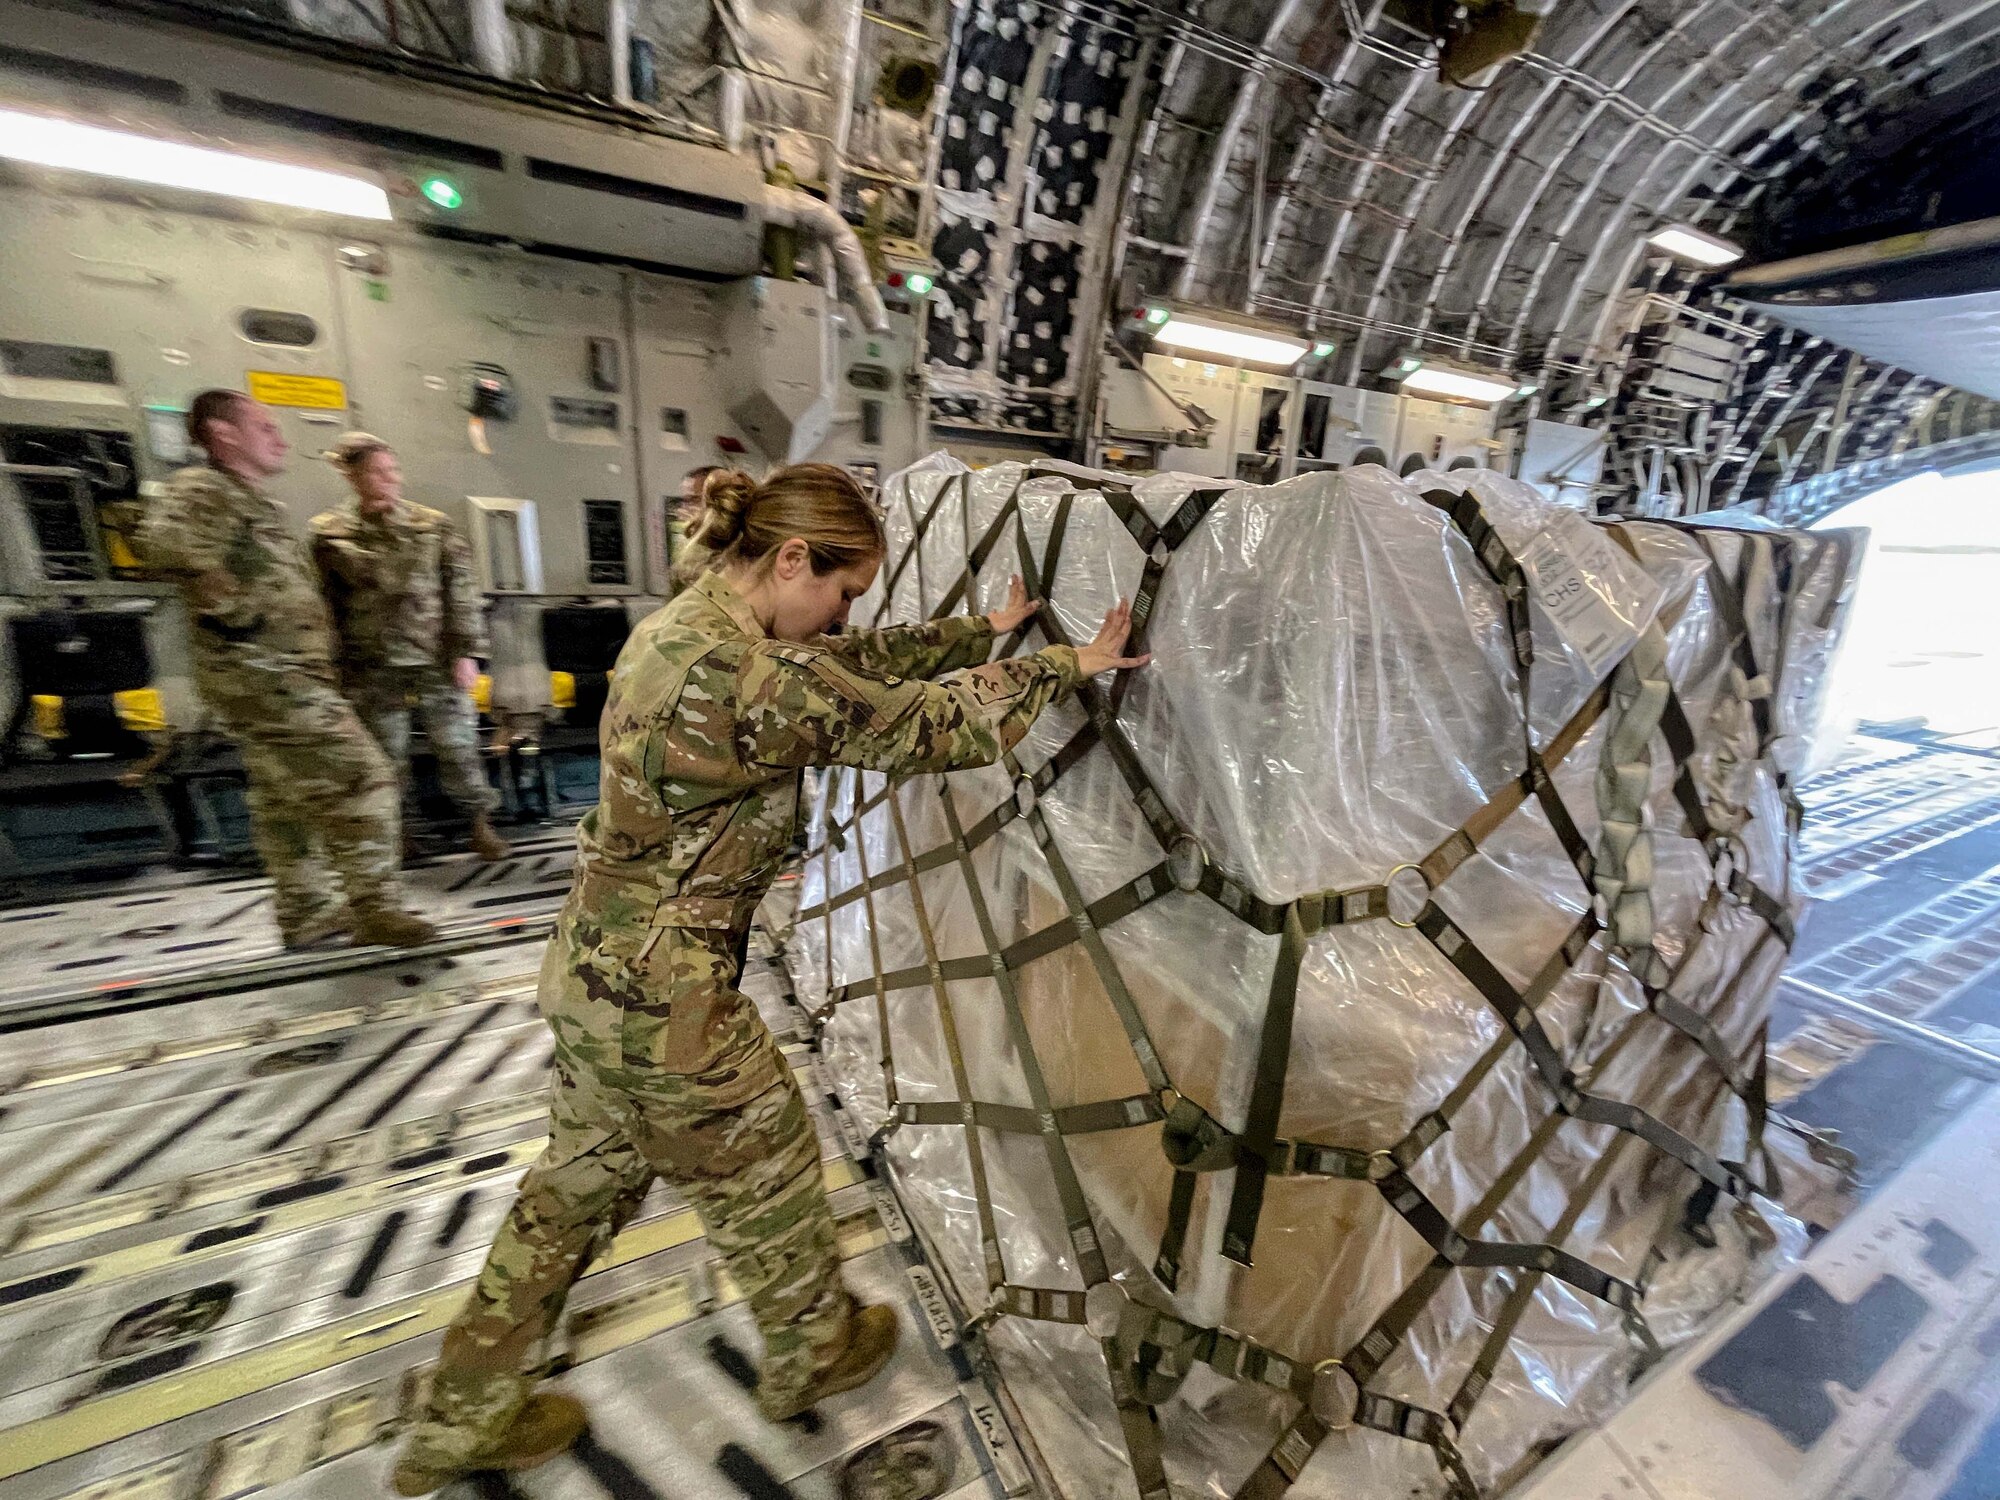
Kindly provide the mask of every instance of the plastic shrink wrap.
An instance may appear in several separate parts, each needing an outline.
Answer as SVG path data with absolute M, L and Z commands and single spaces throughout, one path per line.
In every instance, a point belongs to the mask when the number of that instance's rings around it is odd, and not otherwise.
M 1803 1238 L 1782 1207 L 1786 1179 L 1814 1167 L 1763 1115 L 1764 1022 L 1797 911 L 1791 795 L 1858 555 L 1850 534 L 1593 523 L 1505 477 L 1350 469 L 1261 488 L 1010 463 L 976 472 L 937 454 L 885 485 L 891 554 L 857 624 L 995 608 L 1023 572 L 1055 637 L 1081 642 L 1117 596 L 1133 596 L 1154 665 L 1048 711 L 1004 766 L 886 785 L 875 773 L 823 774 L 790 959 L 800 1000 L 819 1011 L 832 1086 L 867 1127 L 965 1317 L 982 1319 L 986 1347 L 1048 1478 L 1064 1496 L 1396 1496 L 1492 1492 L 1619 1401 L 1633 1373 Z

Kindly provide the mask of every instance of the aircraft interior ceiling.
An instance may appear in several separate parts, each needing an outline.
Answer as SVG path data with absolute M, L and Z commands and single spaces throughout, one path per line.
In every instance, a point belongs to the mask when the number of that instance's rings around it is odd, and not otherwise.
M 1992 284 L 1980 257 L 1902 242 L 1994 215 L 1994 187 L 1979 167 L 2000 124 L 2000 6 L 1985 0 L 1687 0 L 1487 0 L 1464 6 L 1424 0 L 1087 0 L 946 5 L 939 0 L 731 0 L 714 6 L 653 0 L 500 7 L 491 0 L 275 0 L 224 5 L 148 0 L 119 8 L 271 36 L 709 144 L 760 149 L 847 215 L 934 261 L 940 298 L 926 333 L 929 388 L 941 421 L 1075 445 L 1108 367 L 1100 335 L 1136 297 L 1168 297 L 1304 327 L 1331 345 L 1315 377 L 1364 388 L 1412 353 L 1504 372 L 1533 387 L 1509 417 L 1580 424 L 1606 432 L 1605 484 L 1697 511 L 1757 500 L 1832 471 L 1987 432 L 1999 383 L 1948 359 L 1929 369 L 1921 335 L 1844 346 L 1832 331 L 1793 324 L 1754 287 L 1735 298 L 1709 270 L 1661 253 L 1648 236 L 1676 223 L 1731 240 L 1755 266 L 1887 239 L 1963 294 Z M 1691 383 L 1676 350 L 1701 340 L 1713 362 Z

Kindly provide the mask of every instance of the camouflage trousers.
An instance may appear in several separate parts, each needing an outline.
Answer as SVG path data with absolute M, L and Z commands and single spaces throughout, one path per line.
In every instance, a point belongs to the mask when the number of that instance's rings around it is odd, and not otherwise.
M 633 942 L 576 919 L 574 897 L 544 957 L 539 998 L 557 1039 L 548 1143 L 525 1177 L 467 1304 L 446 1334 L 427 1406 L 411 1432 L 407 1455 L 428 1468 L 460 1468 L 502 1434 L 529 1396 L 534 1380 L 524 1372 L 540 1341 L 556 1330 L 568 1290 L 587 1262 L 603 1255 L 658 1176 L 686 1197 L 751 1310 L 764 1341 L 759 1394 L 780 1398 L 797 1393 L 847 1345 L 854 1305 L 839 1276 L 837 1243 L 825 1191 L 819 1140 L 785 1058 L 749 999 L 735 988 L 739 964 L 728 933 L 666 931 L 647 960 L 632 965 Z M 727 1006 L 729 1022 L 709 1029 L 723 1043 L 692 1072 L 661 1069 L 652 1026 L 625 1006 L 642 992 L 654 1017 L 689 998 L 713 1022 Z
M 395 779 L 383 754 L 332 682 L 290 673 L 283 680 L 201 685 L 225 730 L 237 743 L 245 768 L 252 841 L 274 885 L 275 914 L 281 931 L 289 935 L 346 901 L 357 913 L 399 907 L 400 815 Z M 337 892 L 328 867 L 340 877 Z
M 435 759 L 442 789 L 457 807 L 469 814 L 494 811 L 500 798 L 487 779 L 481 760 L 476 714 L 468 694 L 457 687 L 444 666 L 417 668 L 381 668 L 354 675 L 343 684 L 357 712 L 401 779 L 407 798 L 410 775 L 409 746 L 413 716 L 421 723 Z

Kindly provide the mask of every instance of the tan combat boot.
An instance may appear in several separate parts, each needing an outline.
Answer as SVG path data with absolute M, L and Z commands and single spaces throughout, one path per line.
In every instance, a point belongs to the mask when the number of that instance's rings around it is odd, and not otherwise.
M 283 948 L 292 951 L 307 950 L 331 946 L 335 940 L 350 933 L 354 925 L 354 915 L 347 905 L 343 904 L 326 911 L 282 933 Z
M 505 860 L 511 856 L 511 846 L 493 827 L 487 814 L 482 811 L 473 814 L 471 822 L 471 848 L 479 860 L 490 863 Z
M 475 1454 L 462 1468 L 434 1469 L 407 1455 L 396 1464 L 391 1475 L 391 1486 L 399 1496 L 426 1495 L 471 1473 L 486 1471 L 518 1471 L 537 1467 L 571 1448 L 589 1424 L 584 1406 L 572 1397 L 553 1393 L 532 1394 L 503 1435 L 489 1447 Z
M 822 1400 L 861 1387 L 879 1373 L 892 1356 L 899 1337 L 899 1325 L 894 1308 L 882 1305 L 860 1306 L 852 1320 L 849 1340 L 842 1352 L 816 1374 L 805 1389 L 789 1402 L 772 1402 L 759 1391 L 759 1405 L 765 1416 L 775 1422 L 784 1422 L 803 1413 Z
M 410 947 L 432 942 L 438 937 L 438 929 L 431 923 L 410 912 L 385 907 L 355 914 L 352 930 L 356 944 Z

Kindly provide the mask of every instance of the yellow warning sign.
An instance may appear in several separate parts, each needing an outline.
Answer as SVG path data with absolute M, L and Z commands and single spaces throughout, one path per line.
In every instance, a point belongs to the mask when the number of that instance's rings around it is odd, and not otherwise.
M 336 378 L 254 370 L 246 372 L 248 394 L 254 399 L 269 405 L 322 410 L 341 410 L 347 407 L 344 382 Z

